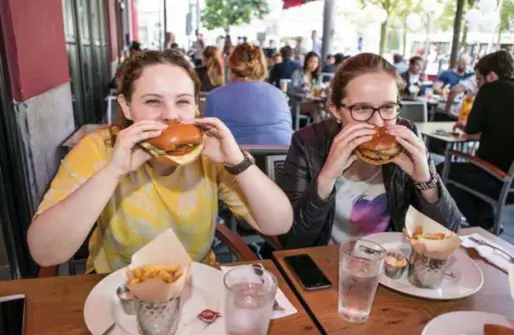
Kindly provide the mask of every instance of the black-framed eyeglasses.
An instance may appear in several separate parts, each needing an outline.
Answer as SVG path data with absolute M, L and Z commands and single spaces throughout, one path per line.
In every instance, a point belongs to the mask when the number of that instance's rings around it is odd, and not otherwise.
M 400 102 L 392 102 L 383 105 L 377 108 L 368 105 L 362 104 L 357 104 L 348 106 L 343 104 L 340 106 L 349 110 L 351 115 L 354 120 L 359 121 L 366 121 L 370 120 L 377 111 L 378 111 L 381 118 L 386 121 L 395 119 L 399 114 L 402 106 Z

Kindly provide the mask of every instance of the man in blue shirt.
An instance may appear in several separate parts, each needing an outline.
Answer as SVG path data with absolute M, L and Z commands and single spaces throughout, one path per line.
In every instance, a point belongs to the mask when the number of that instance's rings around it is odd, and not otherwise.
M 468 55 L 463 55 L 458 60 L 455 68 L 446 70 L 441 73 L 436 80 L 433 87 L 436 93 L 440 93 L 444 87 L 449 86 L 450 89 L 457 85 L 462 80 L 469 77 L 474 74 L 468 70 L 470 63 L 470 59 Z

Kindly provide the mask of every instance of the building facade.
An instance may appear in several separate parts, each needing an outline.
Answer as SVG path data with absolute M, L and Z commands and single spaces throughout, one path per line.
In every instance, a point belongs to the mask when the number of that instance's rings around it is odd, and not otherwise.
M 35 273 L 35 268 L 27 252 L 25 235 L 32 216 L 64 156 L 59 145 L 78 128 L 84 124 L 102 122 L 105 110 L 105 98 L 114 72 L 127 47 L 134 36 L 133 24 L 137 24 L 134 0 L 2 0 L 0 4 L 0 168 L 0 224 L 2 228 L 0 242 L 0 278 L 7 265 L 11 276 L 29 276 Z

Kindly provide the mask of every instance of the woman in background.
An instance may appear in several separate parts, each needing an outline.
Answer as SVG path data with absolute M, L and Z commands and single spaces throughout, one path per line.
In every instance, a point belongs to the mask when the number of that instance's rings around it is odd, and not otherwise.
M 292 128 L 291 115 L 286 97 L 282 91 L 270 84 L 264 81 L 267 76 L 266 63 L 262 50 L 257 46 L 247 43 L 243 43 L 235 48 L 229 59 L 229 66 L 231 73 L 231 83 L 212 91 L 207 97 L 206 103 L 205 116 L 212 116 L 221 119 L 231 131 L 239 144 L 256 144 L 289 145 L 292 134 Z
M 293 73 L 292 78 L 292 89 L 300 92 L 309 91 L 313 87 L 319 83 L 321 64 L 319 55 L 315 52 L 311 51 L 306 55 L 304 63 L 303 68 L 297 70 Z
M 209 92 L 215 88 L 224 85 L 225 81 L 225 76 L 223 62 L 222 63 L 220 52 L 217 47 L 213 46 L 209 46 L 204 49 L 203 55 L 203 65 L 195 69 L 201 85 L 201 92 Z

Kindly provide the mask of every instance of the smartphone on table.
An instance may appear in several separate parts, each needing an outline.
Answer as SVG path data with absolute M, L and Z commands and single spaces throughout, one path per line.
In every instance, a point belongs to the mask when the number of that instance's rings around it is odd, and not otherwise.
M 21 294 L 15 294 L 17 295 L 12 295 L 0 297 L 0 335 L 24 335 L 25 315 L 25 295 Z
M 328 278 L 312 259 L 308 254 L 297 255 L 284 257 L 284 260 L 292 270 L 302 286 L 306 290 L 316 290 L 331 287 L 332 284 Z

